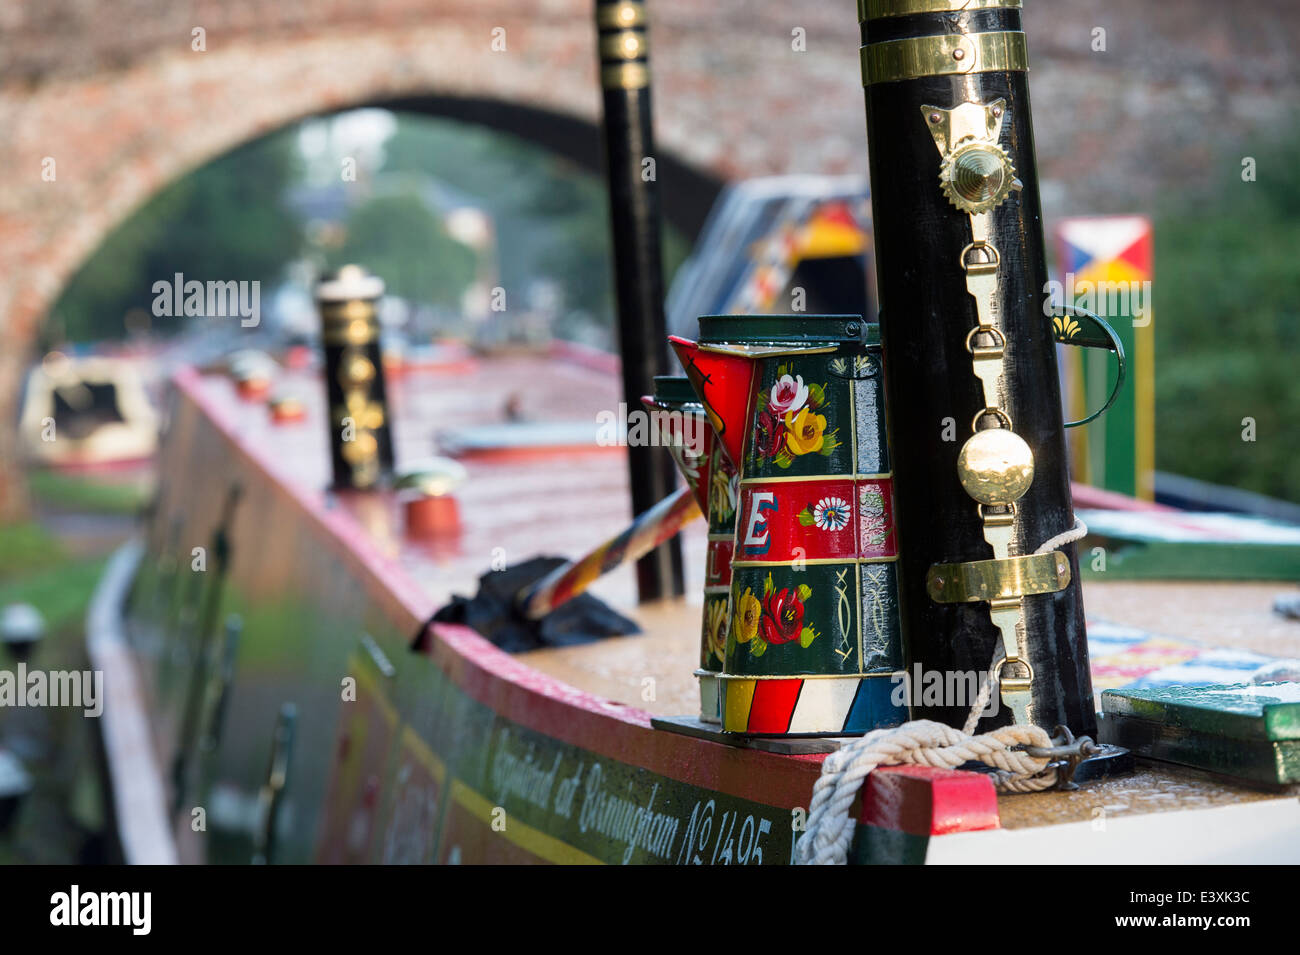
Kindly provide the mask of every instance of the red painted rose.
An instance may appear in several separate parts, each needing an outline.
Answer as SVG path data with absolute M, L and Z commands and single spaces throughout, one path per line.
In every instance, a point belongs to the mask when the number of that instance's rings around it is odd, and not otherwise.
M 779 453 L 784 443 L 785 430 L 779 417 L 768 410 L 759 413 L 756 424 L 755 441 L 755 450 L 761 457 L 774 457 Z
M 798 638 L 801 634 L 805 608 L 797 593 L 787 588 L 769 594 L 765 600 L 764 613 L 761 623 L 761 634 L 766 643 L 779 644 L 790 642 Z

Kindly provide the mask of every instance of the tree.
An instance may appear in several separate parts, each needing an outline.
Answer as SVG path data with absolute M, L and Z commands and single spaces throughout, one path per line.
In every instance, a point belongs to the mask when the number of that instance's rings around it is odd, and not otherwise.
M 71 278 L 37 334 L 38 344 L 48 347 L 64 340 L 91 341 L 124 337 L 126 316 L 134 308 L 148 313 L 154 300 L 153 283 L 179 272 L 198 280 L 277 280 L 285 264 L 301 254 L 300 225 L 281 201 L 285 189 L 296 174 L 295 129 L 287 129 L 247 144 L 167 186 L 115 229 Z M 17 456 L 16 423 L 13 415 L 0 416 L 0 514 L 0 520 L 18 520 L 26 516 L 28 502 Z M 180 330 L 180 320 L 167 319 L 153 325 L 156 331 Z M 0 408 L 12 408 L 5 399 Z
M 476 277 L 477 259 L 474 251 L 449 236 L 441 222 L 417 193 L 373 198 L 355 208 L 347 218 L 345 238 L 341 246 L 330 253 L 331 264 L 337 266 L 347 262 L 357 262 L 384 278 L 389 293 L 412 302 L 458 307 L 463 293 Z
M 1296 388 L 1300 333 L 1300 272 L 1294 259 L 1300 247 L 1300 197 L 1292 180 L 1300 161 L 1300 138 L 1259 151 L 1257 181 L 1242 179 L 1239 155 L 1222 158 L 1225 175 L 1211 198 L 1163 215 L 1156 225 L 1155 311 L 1157 415 L 1157 459 L 1160 469 L 1300 502 L 1300 458 L 1295 451 L 1300 432 L 1300 389 Z M 1242 440 L 1245 418 L 1255 421 L 1255 441 Z
M 498 275 L 505 286 L 520 288 L 536 277 L 552 279 L 561 284 L 568 307 L 585 310 L 609 326 L 614 310 L 611 244 L 606 185 L 602 176 L 516 136 L 470 124 L 399 113 L 395 133 L 385 142 L 383 171 L 419 173 L 433 176 L 476 198 L 496 221 Z M 672 228 L 664 227 L 665 282 L 688 252 L 688 245 Z
M 283 202 L 284 192 L 296 176 L 295 130 L 283 130 L 240 147 L 164 188 L 118 227 L 75 274 L 52 309 L 70 340 L 85 341 L 120 338 L 125 333 L 123 318 L 130 309 L 149 310 L 154 298 L 152 287 L 157 280 L 170 280 L 178 271 L 188 279 L 273 282 L 279 278 L 285 265 L 300 254 L 302 243 L 301 226 Z M 164 318 L 154 324 L 155 331 L 180 331 L 180 321 Z

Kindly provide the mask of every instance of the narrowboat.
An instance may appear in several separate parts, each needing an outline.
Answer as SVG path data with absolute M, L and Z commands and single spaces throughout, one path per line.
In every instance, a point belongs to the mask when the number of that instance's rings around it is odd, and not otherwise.
M 765 183 L 726 194 L 664 311 L 656 186 L 642 164 L 653 152 L 646 6 L 632 0 L 598 0 L 596 10 L 618 307 L 619 357 L 567 345 L 478 351 L 416 366 L 382 356 L 374 314 L 383 278 L 349 266 L 318 285 L 322 332 L 314 363 L 237 360 L 172 376 L 159 458 L 159 490 L 136 539 L 114 555 L 89 612 L 89 654 L 107 682 L 102 729 L 121 856 L 128 862 L 645 864 L 1294 862 L 1300 859 L 1300 697 L 1283 658 L 1295 655 L 1294 623 L 1271 611 L 1277 580 L 1294 580 L 1300 531 L 1272 519 L 1185 513 L 1154 502 L 1148 472 L 1150 344 L 1139 328 L 1051 297 L 1018 0 L 858 0 L 872 185 L 868 209 L 864 183 Z M 1073 481 L 1067 427 L 1089 427 L 1106 408 L 1122 422 L 1093 443 L 1140 477 L 1128 493 Z M 1131 271 L 1151 242 L 1139 223 L 1064 234 L 1072 273 L 1122 260 Z M 712 444 L 637 440 L 633 415 L 659 410 L 708 427 Z M 617 441 L 596 440 L 611 408 L 629 418 Z M 1070 375 L 1082 345 L 1105 374 Z

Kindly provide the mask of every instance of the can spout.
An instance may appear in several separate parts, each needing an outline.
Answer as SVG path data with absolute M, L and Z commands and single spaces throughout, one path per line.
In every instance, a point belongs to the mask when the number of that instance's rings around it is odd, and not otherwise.
M 707 414 L 709 422 L 732 462 L 740 463 L 743 450 L 744 430 L 754 392 L 755 358 L 737 351 L 707 346 L 678 336 L 670 336 L 669 340 Z

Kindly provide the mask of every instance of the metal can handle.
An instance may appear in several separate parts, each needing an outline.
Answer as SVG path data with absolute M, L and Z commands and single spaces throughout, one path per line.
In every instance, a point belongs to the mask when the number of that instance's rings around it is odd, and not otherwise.
M 1080 420 L 1065 423 L 1066 428 L 1078 427 L 1096 419 L 1106 412 L 1116 401 L 1126 379 L 1127 363 L 1122 341 L 1117 333 L 1108 323 L 1092 312 L 1073 305 L 1063 305 L 1058 307 L 1062 313 L 1052 319 L 1053 336 L 1058 343 L 1082 347 L 1101 348 L 1115 352 L 1118 363 L 1118 372 L 1114 386 L 1105 404 L 1097 411 Z

